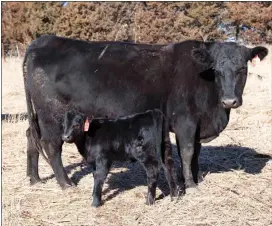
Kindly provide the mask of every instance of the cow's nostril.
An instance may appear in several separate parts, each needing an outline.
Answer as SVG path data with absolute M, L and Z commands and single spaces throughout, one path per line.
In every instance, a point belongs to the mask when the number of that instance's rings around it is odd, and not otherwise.
M 71 137 L 68 135 L 63 135 L 63 140 L 65 141 L 70 139 Z
M 221 101 L 222 104 L 225 108 L 226 105 L 224 101 Z

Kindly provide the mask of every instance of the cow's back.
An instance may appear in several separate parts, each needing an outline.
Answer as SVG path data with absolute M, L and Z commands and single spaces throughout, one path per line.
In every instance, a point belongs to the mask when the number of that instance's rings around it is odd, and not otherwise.
M 65 109 L 70 108 L 77 108 L 87 114 L 92 114 L 97 117 L 102 116 L 115 117 L 161 107 L 167 88 L 166 71 L 171 65 L 168 57 L 163 45 L 152 45 L 115 42 L 87 42 L 62 38 L 54 36 L 46 36 L 34 41 L 32 45 L 28 48 L 28 70 L 30 70 L 27 80 L 31 92 L 39 101 L 34 102 L 40 109 L 45 105 L 51 105 L 53 110 L 58 110 L 62 114 Z

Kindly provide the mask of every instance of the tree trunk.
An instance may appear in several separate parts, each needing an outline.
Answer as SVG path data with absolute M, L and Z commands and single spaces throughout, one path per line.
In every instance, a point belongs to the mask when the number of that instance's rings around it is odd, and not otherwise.
M 236 36 L 235 34 L 236 38 L 236 43 L 238 40 L 240 31 L 240 27 L 238 23 L 236 23 Z

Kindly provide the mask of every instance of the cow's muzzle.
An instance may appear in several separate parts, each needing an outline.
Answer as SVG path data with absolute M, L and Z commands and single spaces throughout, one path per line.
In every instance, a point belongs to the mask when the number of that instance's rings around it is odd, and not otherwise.
M 67 143 L 73 143 L 73 137 L 69 135 L 63 135 L 62 138 L 63 141 Z
M 222 98 L 221 101 L 222 107 L 227 108 L 225 109 L 235 108 L 239 108 L 237 107 L 241 106 L 241 104 L 237 98 Z

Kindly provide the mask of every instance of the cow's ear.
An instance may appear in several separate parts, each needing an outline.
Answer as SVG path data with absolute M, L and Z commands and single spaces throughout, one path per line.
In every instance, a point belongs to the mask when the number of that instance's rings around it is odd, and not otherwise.
M 249 58 L 250 62 L 254 57 L 258 56 L 260 60 L 263 60 L 265 58 L 268 53 L 268 49 L 264 47 L 261 46 L 257 46 L 257 47 L 250 49 L 250 60 Z
M 194 60 L 198 63 L 204 66 L 209 67 L 212 65 L 213 61 L 213 60 L 209 53 L 206 49 L 200 48 L 196 48 L 198 49 L 194 49 L 191 51 L 191 55 Z

